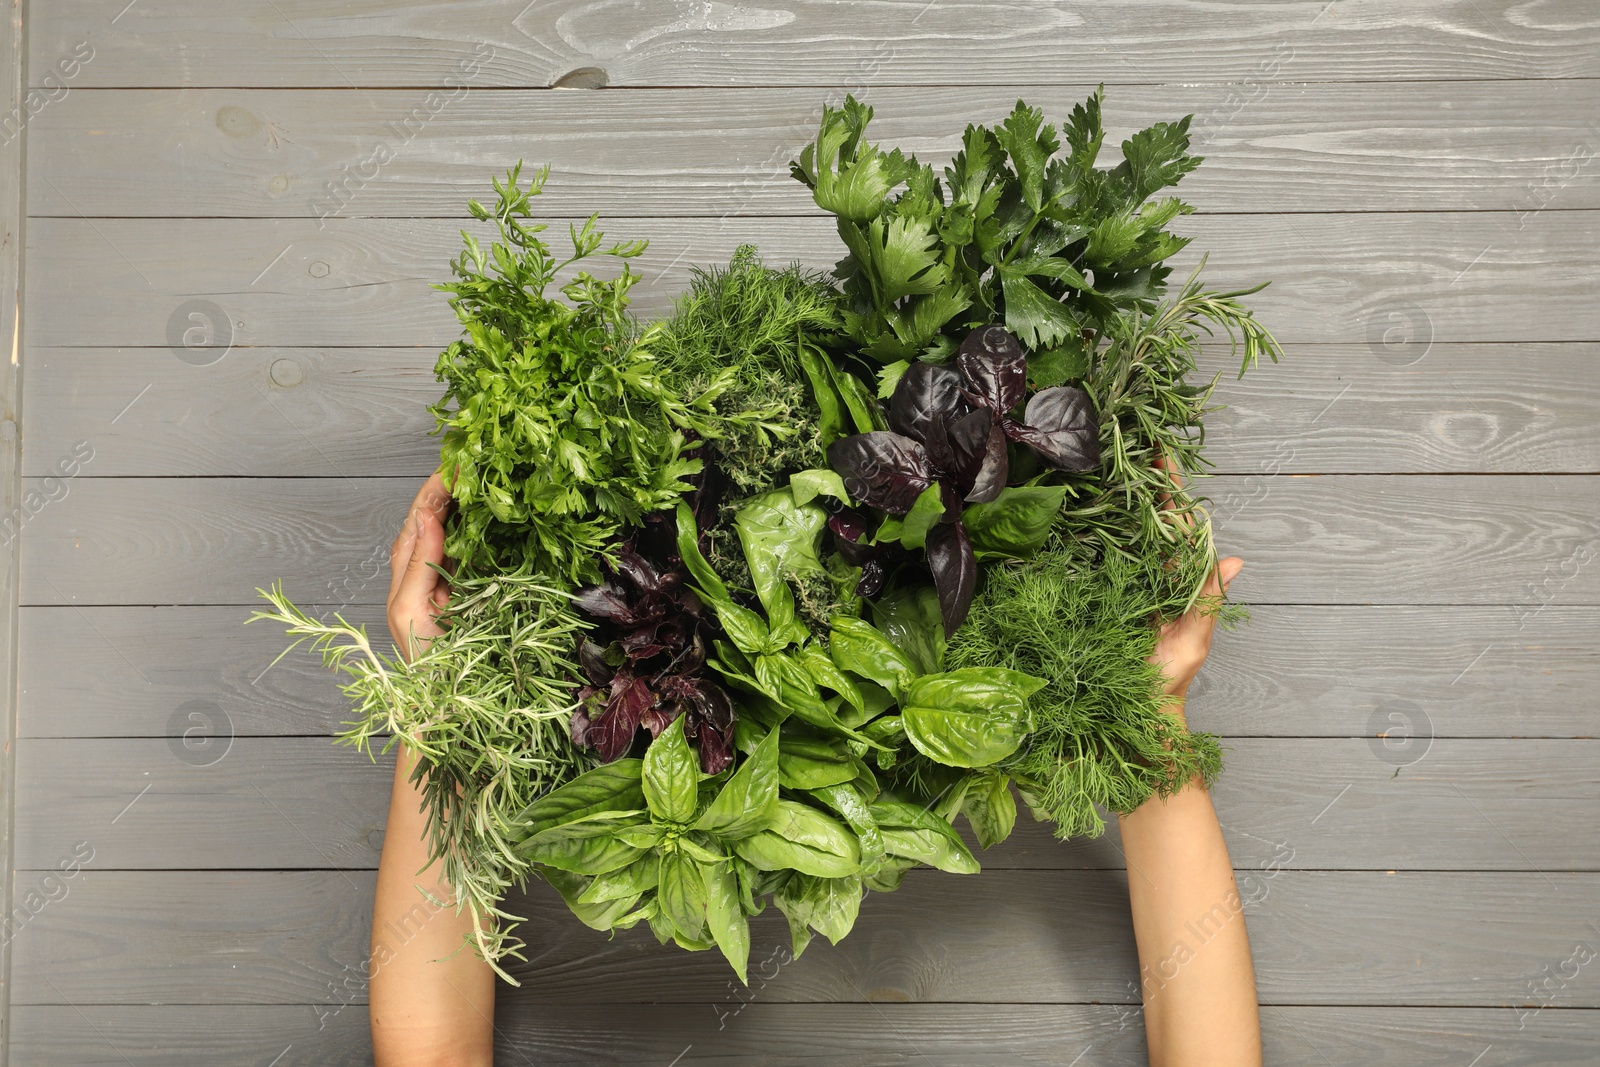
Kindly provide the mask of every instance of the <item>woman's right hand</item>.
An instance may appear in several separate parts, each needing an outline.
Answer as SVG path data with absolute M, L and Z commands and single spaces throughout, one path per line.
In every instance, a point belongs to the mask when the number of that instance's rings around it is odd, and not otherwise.
M 452 499 L 437 472 L 422 487 L 412 505 L 402 528 L 391 547 L 391 585 L 387 601 L 387 619 L 393 639 L 403 658 L 408 661 L 426 649 L 433 639 L 443 632 L 436 618 L 447 604 L 449 584 L 430 564 L 442 567 L 444 559 L 444 521 Z

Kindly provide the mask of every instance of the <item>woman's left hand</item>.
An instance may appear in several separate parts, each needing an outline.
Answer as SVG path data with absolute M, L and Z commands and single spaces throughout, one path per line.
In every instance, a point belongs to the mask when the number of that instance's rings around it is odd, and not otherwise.
M 452 499 L 436 472 L 421 488 L 391 549 L 391 584 L 387 602 L 387 618 L 392 636 L 403 657 L 408 661 L 427 648 L 432 639 L 443 632 L 436 617 L 448 602 L 449 584 L 433 567 L 444 565 L 444 521 Z

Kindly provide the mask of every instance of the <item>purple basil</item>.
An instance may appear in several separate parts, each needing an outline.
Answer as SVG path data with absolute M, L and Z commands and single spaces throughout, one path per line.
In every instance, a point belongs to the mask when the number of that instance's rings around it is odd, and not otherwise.
M 973 330 L 959 348 L 955 361 L 968 399 L 989 409 L 998 417 L 1004 417 L 1023 400 L 1026 392 L 1026 359 L 1017 339 L 1001 326 L 990 326 Z
M 928 561 L 940 604 L 942 620 L 946 634 L 954 634 L 965 620 L 976 588 L 977 563 L 964 527 L 961 523 L 936 525 L 928 534 L 926 545 Z
M 893 432 L 875 431 L 842 439 L 830 445 L 827 453 L 830 464 L 841 476 L 852 500 L 898 515 L 904 515 L 909 511 L 919 495 L 934 482 L 926 453 L 917 441 Z
M 575 591 L 574 604 L 598 621 L 594 638 L 580 639 L 576 657 L 588 683 L 578 690 L 579 705 L 570 722 L 571 739 L 580 747 L 593 749 L 605 763 L 623 757 L 632 749 L 642 727 L 654 736 L 681 715 L 685 717 L 685 735 L 698 746 L 702 769 L 713 775 L 732 763 L 731 730 L 734 714 L 732 702 L 718 684 L 703 673 L 711 618 L 685 582 L 688 575 L 678 564 L 661 568 L 641 554 L 631 541 L 618 550 L 616 571 L 607 581 Z
M 1008 428 L 1008 435 L 1031 448 L 1050 466 L 1065 471 L 1084 471 L 1096 466 L 1100 459 L 1099 433 L 1090 398 L 1083 390 L 1074 387 L 1058 386 L 1039 391 L 1028 401 L 1024 423 L 1012 431 Z
M 965 410 L 962 376 L 954 366 L 932 364 L 918 361 L 912 364 L 901 377 L 891 397 L 888 414 L 888 424 L 895 432 L 920 442 L 925 441 L 930 424 L 947 421 Z

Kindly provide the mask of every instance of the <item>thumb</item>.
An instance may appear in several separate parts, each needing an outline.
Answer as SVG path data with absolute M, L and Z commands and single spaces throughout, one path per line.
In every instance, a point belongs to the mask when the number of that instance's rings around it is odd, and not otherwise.
M 1244 565 L 1242 558 L 1236 557 L 1229 557 L 1219 561 L 1218 570 L 1222 588 L 1224 592 L 1241 571 Z
M 421 509 L 416 512 L 412 550 L 399 584 L 398 599 L 410 604 L 421 606 L 430 603 L 439 578 L 428 564 L 440 565 L 443 560 L 443 529 L 435 514 L 425 509 Z

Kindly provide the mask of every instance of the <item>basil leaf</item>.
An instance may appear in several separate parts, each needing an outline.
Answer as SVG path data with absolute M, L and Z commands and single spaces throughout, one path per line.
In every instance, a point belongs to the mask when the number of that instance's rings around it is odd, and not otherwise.
M 578 902 L 592 904 L 621 899 L 634 899 L 657 886 L 659 864 L 656 856 L 647 854 L 626 866 L 593 878 L 586 889 L 577 898 Z
M 544 841 L 528 841 L 517 847 L 518 855 L 525 860 L 580 874 L 596 875 L 606 873 L 628 865 L 648 850 L 630 845 L 612 836 L 582 838 L 556 838 Z
M 877 892 L 891 892 L 900 888 L 906 872 L 917 865 L 917 861 L 894 857 L 890 857 L 884 861 L 876 872 L 865 877 L 864 881 L 867 888 Z
M 738 880 L 731 863 L 702 864 L 700 868 L 706 905 L 706 919 L 709 930 L 717 945 L 742 982 L 748 985 L 747 970 L 750 942 L 748 920 L 741 902 Z
M 615 836 L 618 830 L 647 823 L 648 813 L 644 808 L 620 811 L 602 811 L 564 822 L 525 839 L 522 843 L 525 847 L 542 846 L 565 840 L 577 840 L 605 836 Z
M 642 770 L 642 788 L 649 810 L 656 818 L 667 822 L 684 823 L 693 818 L 697 799 L 697 788 L 701 775 L 699 764 L 684 735 L 684 716 L 680 715 L 651 743 L 644 756 Z
M 812 395 L 819 413 L 818 424 L 819 444 L 825 447 L 845 434 L 843 404 L 836 391 L 824 364 L 827 358 L 820 348 L 812 344 L 802 343 L 798 348 L 800 364 L 811 387 Z
M 825 651 L 813 644 L 803 647 L 799 652 L 800 662 L 816 684 L 832 690 L 843 698 L 857 713 L 865 710 L 864 697 L 859 686 L 841 671 Z
M 820 758 L 817 754 L 809 752 L 785 751 L 780 747 L 779 762 L 780 783 L 783 787 L 798 790 L 808 790 L 830 785 L 842 784 L 855 778 L 857 773 L 853 762 L 847 752 L 841 752 L 837 758 Z
M 883 855 L 885 848 L 880 830 L 866 800 L 854 785 L 847 783 L 814 789 L 812 794 L 842 816 L 857 836 L 863 863 L 867 864 Z
M 902 697 L 900 717 L 908 738 L 923 755 L 951 767 L 977 767 L 993 764 L 1016 750 L 1030 727 L 1026 698 L 1045 684 L 1044 680 L 1001 668 L 965 668 L 944 674 L 923 676 L 915 680 Z
M 1013 830 L 1017 813 L 1015 803 L 1009 788 L 1009 777 L 1002 774 L 982 775 L 968 790 L 962 801 L 961 810 L 966 816 L 982 848 L 987 849 L 1005 840 Z
M 778 814 L 770 828 L 733 842 L 732 846 L 736 853 L 759 870 L 778 871 L 786 868 L 823 877 L 840 877 L 857 872 L 860 864 L 859 846 L 854 835 L 839 822 L 807 805 L 780 799 Z
M 851 499 L 896 515 L 904 515 L 910 510 L 919 495 L 935 482 L 924 447 L 916 440 L 888 431 L 875 431 L 844 438 L 828 446 L 827 455 L 830 466 L 840 473 Z
M 817 555 L 818 541 L 829 516 L 822 507 L 813 503 L 799 505 L 790 491 L 776 490 L 752 498 L 740 505 L 735 513 L 734 525 L 747 561 L 758 598 L 771 616 L 777 599 L 784 599 L 792 612 L 793 600 L 786 579 L 800 575 L 826 573 Z M 781 629 L 774 618 L 770 629 Z
M 602 811 L 638 809 L 645 803 L 640 784 L 642 761 L 635 759 L 621 759 L 585 772 L 530 804 L 515 818 L 524 839 L 560 823 Z
M 743 762 L 723 787 L 711 804 L 694 824 L 693 828 L 729 840 L 741 838 L 767 827 L 776 815 L 779 792 L 778 730 L 772 730 Z
M 1007 487 L 992 502 L 967 506 L 961 518 L 974 550 L 980 557 L 1029 558 L 1042 548 L 1068 491 L 1068 486 Z
M 954 634 L 965 620 L 976 588 L 977 563 L 962 523 L 938 524 L 927 534 L 926 555 L 940 601 L 942 620 L 946 634 Z
M 621 897 L 601 902 L 587 903 L 579 899 L 586 889 L 592 883 L 591 879 L 562 869 L 539 865 L 537 870 L 561 895 L 574 915 L 588 927 L 601 931 L 611 931 L 616 923 L 638 902 L 638 897 Z
M 830 653 L 835 664 L 845 670 L 877 683 L 898 697 L 904 687 L 919 673 L 904 653 L 880 631 L 863 620 L 842 616 L 830 620 Z
M 810 469 L 794 473 L 790 478 L 790 492 L 796 505 L 801 506 L 807 505 L 819 496 L 828 496 L 838 500 L 847 506 L 851 503 L 841 477 L 837 472 L 827 469 Z
M 794 957 L 798 958 L 810 941 L 810 929 L 815 929 L 835 944 L 850 932 L 858 915 L 863 889 L 862 879 L 855 875 L 835 878 L 798 875 L 789 880 L 774 896 L 774 902 L 789 920 Z
M 902 521 L 899 542 L 908 549 L 920 549 L 924 547 L 928 533 L 943 517 L 945 510 L 942 487 L 936 483 L 922 492 Z
M 919 361 L 910 365 L 898 380 L 892 395 L 888 415 L 889 428 L 896 433 L 920 442 L 925 442 L 932 424 L 936 421 L 952 421 L 964 414 L 969 406 L 962 394 L 962 378 L 956 367 L 948 364 L 935 364 Z
M 883 596 L 872 603 L 873 618 L 879 630 L 911 660 L 917 674 L 930 674 L 942 671 L 946 639 L 941 618 L 937 591 L 930 585 L 921 585 L 898 589 Z
M 890 797 L 884 797 L 868 807 L 883 833 L 886 850 L 889 854 L 918 860 L 948 872 L 964 874 L 977 873 L 979 865 L 955 829 L 944 819 L 923 807 Z
M 700 866 L 696 861 L 681 852 L 675 850 L 660 854 L 657 893 L 662 913 L 670 920 L 677 933 L 692 939 L 698 939 L 704 930 L 706 914 L 706 894 Z

